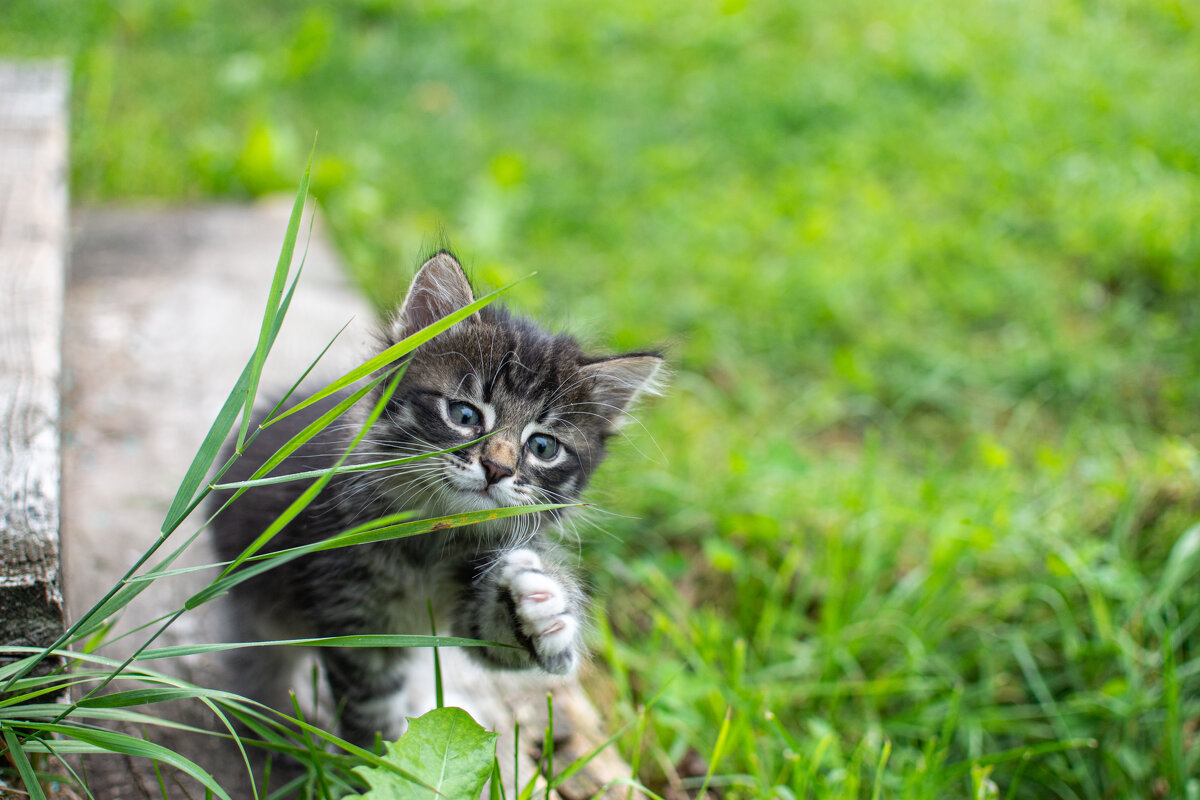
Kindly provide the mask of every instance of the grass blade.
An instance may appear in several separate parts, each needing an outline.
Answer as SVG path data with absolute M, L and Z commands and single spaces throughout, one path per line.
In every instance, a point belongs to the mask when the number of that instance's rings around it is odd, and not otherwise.
M 444 689 L 439 650 L 437 646 L 433 646 L 432 651 L 434 666 L 436 708 L 440 709 L 444 707 Z M 427 598 L 427 609 L 430 622 L 430 634 L 435 637 L 437 636 L 437 630 L 431 598 Z
M 511 290 L 520 281 L 516 281 L 486 295 L 467 306 L 452 313 L 395 344 L 342 376 L 300 403 L 264 423 L 264 427 L 274 423 L 315 403 L 370 374 L 395 362 L 438 334 L 448 329 Z
M 140 655 L 140 660 L 153 660 L 210 653 L 250 647 L 273 646 L 374 648 L 455 646 L 464 647 L 476 647 L 480 646 L 510 648 L 517 648 L 515 645 L 457 637 L 437 636 L 410 634 L 361 634 L 353 635 L 235 643 L 215 643 L 171 646 L 146 650 Z
M 273 277 L 261 326 L 258 343 L 252 358 L 248 387 L 244 402 L 241 427 L 237 440 L 238 451 L 242 450 L 248 430 L 253 406 L 265 361 L 273 339 L 271 332 L 275 325 L 294 252 L 300 224 L 307 198 L 313 157 L 316 144 L 315 140 L 294 202 L 284 241 Z
M 312 478 L 319 478 L 330 472 L 336 475 L 394 467 L 403 465 L 468 448 L 492 436 L 499 431 L 495 431 L 472 441 L 441 450 L 433 451 L 419 455 L 393 459 L 356 464 L 344 465 L 335 469 L 312 470 L 303 472 L 263 478 L 255 478 L 242 481 L 210 485 L 213 490 L 230 490 L 242 488 L 252 488 Z
M 363 526 L 346 532 L 315 543 L 252 557 L 247 560 L 260 560 L 276 556 L 299 555 L 336 548 L 384 541 L 431 532 L 444 531 L 511 517 L 572 507 L 579 504 L 545 504 L 525 506 L 504 507 L 444 516 L 377 527 Z
M 265 476 L 289 456 L 323 430 L 377 387 L 389 375 L 385 374 L 370 382 L 329 409 L 291 438 L 264 462 L 253 474 L 251 482 Z M 329 477 L 338 472 L 331 470 L 322 470 L 317 473 L 330 473 Z M 230 501 L 236 499 L 244 492 L 238 491 Z
M 253 366 L 252 356 L 247 363 L 205 437 L 186 473 L 169 508 L 162 527 L 163 534 L 173 531 L 197 503 L 196 493 L 201 486 L 237 417 L 239 410 L 243 407 L 250 388 Z M 299 271 L 279 309 L 279 313 L 271 330 L 270 345 L 274 343 L 299 281 Z
M 709 784 L 719 761 L 723 754 L 731 724 L 732 706 L 728 706 L 727 711 L 717 737 L 713 752 L 709 760 L 709 765 L 704 780 L 696 798 L 704 798 Z
M 132 578 L 132 574 L 145 560 L 144 556 L 126 575 L 118 592 L 111 592 L 97 604 L 67 632 L 67 641 L 73 642 L 103 628 L 106 619 L 124 607 L 146 588 L 157 576 L 193 571 L 193 569 L 168 571 L 168 567 L 187 550 L 207 525 L 202 527 L 148 572 Z M 303 374 L 280 400 L 281 406 L 321 359 L 344 330 L 344 326 L 309 365 Z M 192 501 L 180 514 L 180 519 L 186 518 L 211 489 L 211 486 L 194 497 Z M 282 304 L 284 309 L 289 305 L 299 279 L 299 272 Z M 230 459 L 218 472 L 216 480 L 227 471 L 234 459 Z M 130 635 L 139 629 L 134 629 L 117 638 Z M 232 415 L 224 430 L 232 423 Z M 231 414 L 236 414 L 236 408 L 231 408 Z M 251 436 L 251 440 L 257 436 L 256 432 Z
M 872 789 L 872 800 L 881 800 L 885 768 L 890 757 L 892 748 L 892 744 L 890 739 L 885 739 L 879 761 L 876 769 L 873 788 Z
M 305 508 L 309 505 L 333 477 L 332 472 L 313 483 L 283 511 L 275 521 L 228 566 L 221 577 L 224 578 L 264 546 Z M 359 432 L 334 466 L 340 467 L 371 428 L 394 393 L 400 379 L 405 371 L 402 365 L 390 373 L 384 374 L 360 391 L 364 394 L 372 389 L 380 382 L 390 376 L 391 380 L 387 389 L 381 396 Z
M 223 800 L 232 799 L 209 773 L 190 760 L 158 744 L 110 730 L 70 725 L 43 723 L 20 723 L 21 727 L 55 734 L 92 745 L 110 753 L 119 753 L 134 757 L 151 759 L 166 763 L 190 775 Z
M 514 516 L 569 507 L 564 505 L 544 505 L 510 507 L 478 511 L 380 527 L 375 527 L 378 521 L 362 525 L 324 540 L 292 548 L 247 556 L 240 564 L 241 568 L 231 572 L 239 563 L 236 559 L 228 564 L 223 574 L 185 602 L 185 609 L 194 608 L 227 592 L 236 585 L 306 554 L 330 549 L 378 542 L 456 528 Z
M 16 766 L 29 796 L 35 800 L 47 800 L 31 763 L 13 731 L 9 728 L 5 728 L 3 734 L 10 758 Z

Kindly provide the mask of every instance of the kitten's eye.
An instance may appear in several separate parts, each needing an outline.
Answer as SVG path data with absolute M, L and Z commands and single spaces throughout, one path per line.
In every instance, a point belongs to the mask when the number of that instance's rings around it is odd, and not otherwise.
M 483 423 L 482 415 L 475 407 L 463 402 L 451 402 L 448 406 L 448 412 L 450 420 L 456 424 L 468 427 L 480 427 Z
M 530 452 L 542 460 L 552 460 L 558 452 L 559 448 L 559 444 L 557 440 L 552 437 L 542 434 L 536 434 L 527 439 L 526 446 Z

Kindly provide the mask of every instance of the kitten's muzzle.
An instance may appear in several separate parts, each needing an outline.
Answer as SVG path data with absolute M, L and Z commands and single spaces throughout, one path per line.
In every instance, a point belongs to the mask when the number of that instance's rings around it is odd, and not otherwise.
M 482 458 L 481 463 L 484 470 L 486 481 L 489 486 L 515 474 L 515 468 L 506 464 L 500 463 L 490 458 Z
M 486 481 L 489 486 L 515 474 L 519 452 L 517 446 L 504 438 L 494 437 L 484 444 L 480 462 L 484 472 Z

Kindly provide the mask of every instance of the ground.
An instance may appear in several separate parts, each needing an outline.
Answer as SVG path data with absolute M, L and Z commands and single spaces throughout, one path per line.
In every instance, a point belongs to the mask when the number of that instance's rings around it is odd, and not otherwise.
M 74 67 L 72 190 L 76 203 L 242 197 L 295 189 L 314 130 L 319 132 L 313 189 L 355 278 L 383 307 L 398 295 L 424 253 L 447 238 L 485 287 L 537 272 L 511 294 L 514 305 L 611 349 L 662 346 L 676 371 L 669 396 L 647 406 L 599 480 L 581 550 L 604 606 L 597 647 L 614 724 L 634 721 L 621 745 L 651 785 L 661 785 L 693 749 L 710 761 L 729 711 L 716 774 L 732 795 L 965 797 L 990 782 L 1016 797 L 1183 796 L 1200 760 L 1200 587 L 1200 459 L 1195 410 L 1200 399 L 1200 104 L 1200 13 L 1180 2 L 889 3 L 455 3 L 246 4 L 213 0 L 46 3 L 8 0 L 0 40 L 4 55 L 67 55 Z

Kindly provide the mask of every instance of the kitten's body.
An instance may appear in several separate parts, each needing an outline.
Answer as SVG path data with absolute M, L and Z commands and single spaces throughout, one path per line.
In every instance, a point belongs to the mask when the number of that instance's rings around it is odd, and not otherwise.
M 318 541 L 372 519 L 406 510 L 427 517 L 489 508 L 576 501 L 632 399 L 647 386 L 662 360 L 646 353 L 609 359 L 588 358 L 573 340 L 548 333 L 491 305 L 419 348 L 384 413 L 350 459 L 357 463 L 386 460 L 453 447 L 491 433 L 483 442 L 453 453 L 383 470 L 339 475 L 266 549 L 277 550 Z M 492 669 L 539 669 L 560 674 L 572 671 L 580 658 L 584 594 L 552 538 L 560 512 L 545 512 L 448 531 L 309 554 L 242 584 L 234 591 L 235 623 L 246 640 L 363 634 L 428 634 L 427 602 L 432 602 L 440 633 L 512 644 L 517 648 L 468 648 L 473 659 Z M 319 653 L 341 713 L 342 733 L 358 743 L 400 734 L 408 652 L 402 649 L 320 648 Z M 385 331 L 385 346 L 472 302 L 471 290 L 456 260 L 441 252 L 422 267 L 396 321 Z M 252 489 L 214 522 L 214 540 L 220 558 L 233 559 L 279 516 L 308 484 L 300 481 Z M 365 420 L 373 396 L 284 461 L 272 474 L 280 475 L 332 466 Z M 285 648 L 252 648 L 239 672 L 251 692 L 277 706 L 286 699 L 289 655 Z M 337 400 L 333 399 L 267 428 L 224 479 L 244 480 L 288 439 Z

